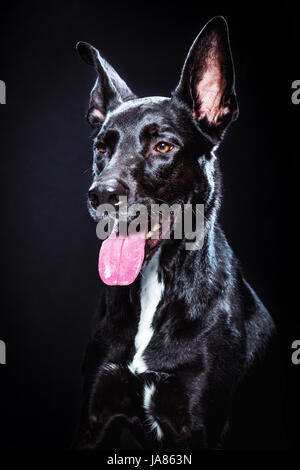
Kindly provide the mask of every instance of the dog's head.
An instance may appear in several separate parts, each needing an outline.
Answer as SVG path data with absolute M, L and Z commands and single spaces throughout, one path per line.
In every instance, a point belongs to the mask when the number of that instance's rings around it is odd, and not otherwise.
M 228 126 L 238 115 L 234 84 L 234 72 L 226 22 L 223 17 L 216 17 L 207 23 L 195 40 L 186 58 L 178 85 L 170 98 L 164 97 L 137 98 L 112 67 L 103 59 L 95 48 L 87 43 L 79 42 L 77 48 L 81 57 L 96 69 L 98 76 L 91 93 L 90 102 L 87 118 L 94 131 L 94 152 L 93 169 L 94 179 L 89 192 L 89 209 L 92 216 L 98 221 L 97 208 L 100 204 L 111 204 L 117 206 L 121 196 L 127 196 L 128 205 L 139 203 L 149 208 L 153 203 L 180 204 L 191 202 L 203 203 L 208 210 L 212 204 L 215 188 L 214 163 L 215 157 L 212 151 L 221 141 Z M 159 244 L 150 240 L 147 242 L 151 248 Z

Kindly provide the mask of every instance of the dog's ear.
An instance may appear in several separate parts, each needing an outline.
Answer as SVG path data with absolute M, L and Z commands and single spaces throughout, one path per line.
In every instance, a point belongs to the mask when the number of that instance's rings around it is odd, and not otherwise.
M 87 116 L 88 120 L 92 127 L 97 127 L 101 126 L 105 118 L 106 113 L 123 102 L 135 98 L 135 96 L 113 68 L 100 55 L 98 50 L 88 43 L 83 42 L 79 42 L 76 46 L 78 52 L 82 59 L 88 64 L 94 67 L 98 73 L 98 77 L 90 95 L 90 104 Z
M 194 119 L 199 123 L 200 128 L 210 136 L 215 143 L 221 140 L 228 125 L 237 118 L 238 112 L 238 108 L 235 91 L 235 84 L 234 69 L 229 41 L 228 30 L 226 20 L 222 17 L 215 17 L 208 22 L 196 38 L 188 54 L 182 70 L 180 81 L 173 95 L 175 97 L 186 103 L 190 108 L 193 114 Z

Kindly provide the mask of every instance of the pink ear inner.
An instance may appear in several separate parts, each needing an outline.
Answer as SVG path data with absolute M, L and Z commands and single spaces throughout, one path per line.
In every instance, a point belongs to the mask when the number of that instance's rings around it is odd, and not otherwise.
M 222 106 L 222 99 L 226 86 L 226 82 L 222 74 L 224 68 L 223 63 L 224 61 L 221 53 L 218 47 L 218 41 L 216 35 L 212 40 L 204 62 L 203 69 L 201 72 L 198 82 L 196 85 L 196 109 L 194 109 L 194 117 L 199 120 L 206 118 L 210 124 L 217 124 L 220 118 L 229 112 L 228 107 Z
M 104 120 L 105 116 L 103 112 L 99 109 L 95 108 L 90 112 L 90 115 L 94 117 L 95 118 L 102 120 Z

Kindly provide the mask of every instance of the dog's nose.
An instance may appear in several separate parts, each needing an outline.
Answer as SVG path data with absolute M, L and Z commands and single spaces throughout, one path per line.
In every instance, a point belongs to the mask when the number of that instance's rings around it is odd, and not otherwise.
M 127 196 L 129 187 L 123 182 L 119 180 L 115 179 L 110 179 L 102 182 L 94 183 L 93 184 L 88 192 L 88 196 L 92 206 L 96 209 L 100 204 L 107 203 L 111 204 L 115 206 L 118 204 L 120 196 Z

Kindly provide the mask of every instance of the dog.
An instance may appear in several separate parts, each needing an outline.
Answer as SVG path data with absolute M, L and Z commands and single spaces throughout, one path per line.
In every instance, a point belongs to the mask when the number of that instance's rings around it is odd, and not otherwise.
M 140 203 L 150 207 L 152 203 L 204 204 L 204 225 L 203 244 L 199 250 L 186 250 L 185 239 L 146 238 L 135 246 L 130 236 L 123 241 L 123 252 L 118 244 L 119 237 L 101 246 L 103 290 L 94 332 L 88 345 L 84 362 L 84 401 L 76 447 L 80 449 L 169 449 L 216 449 L 224 447 L 238 390 L 248 374 L 265 355 L 275 333 L 274 321 L 244 277 L 239 263 L 228 243 L 218 221 L 222 187 L 219 159 L 216 152 L 229 126 L 239 116 L 235 87 L 235 76 L 227 23 L 223 17 L 215 17 L 206 24 L 194 41 L 184 63 L 178 85 L 170 97 L 137 98 L 127 85 L 92 45 L 82 42 L 76 45 L 82 59 L 97 70 L 97 80 L 91 92 L 87 119 L 93 129 L 93 182 L 88 194 L 88 205 L 91 216 L 98 222 L 97 207 L 109 203 L 116 207 L 121 196 L 128 198 L 128 204 Z M 105 268 L 114 271 L 105 281 Z M 135 249 L 146 254 L 136 260 Z M 119 250 L 117 264 L 114 259 L 115 250 Z M 135 279 L 129 274 L 135 272 Z

